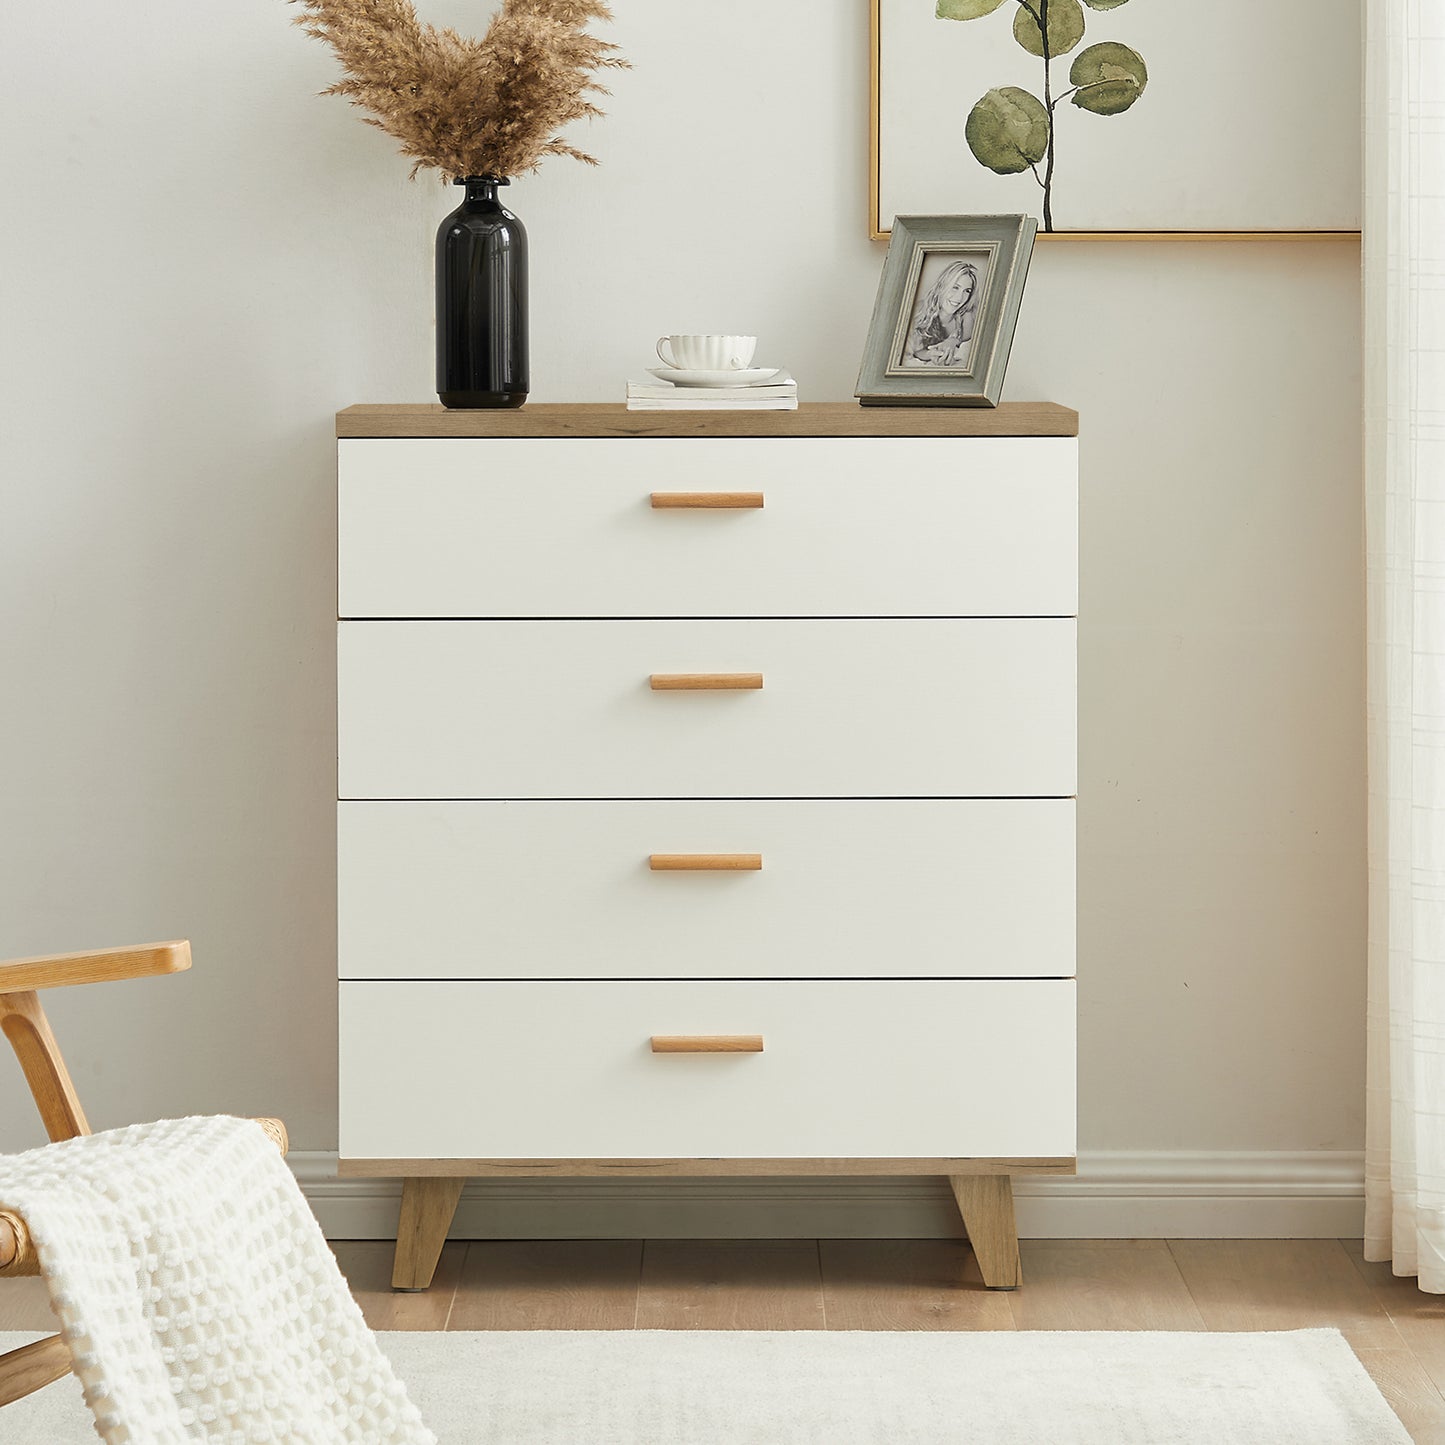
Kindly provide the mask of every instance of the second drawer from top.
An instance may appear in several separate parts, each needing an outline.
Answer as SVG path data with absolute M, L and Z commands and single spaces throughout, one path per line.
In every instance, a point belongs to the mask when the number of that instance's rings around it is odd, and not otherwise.
M 1066 616 L 1077 612 L 1077 440 L 1070 438 L 803 438 L 504 439 L 366 439 L 339 443 L 339 616 L 346 618 L 934 616 Z
M 1075 622 L 1071 619 L 1003 619 L 414 622 L 342 622 L 338 640 L 339 795 L 340 799 L 1073 796 L 1075 789 Z

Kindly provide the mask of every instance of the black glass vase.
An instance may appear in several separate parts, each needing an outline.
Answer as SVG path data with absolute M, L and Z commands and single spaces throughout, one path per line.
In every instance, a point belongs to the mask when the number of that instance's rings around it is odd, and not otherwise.
M 529 392 L 527 288 L 527 238 L 522 222 L 498 202 L 498 187 L 509 183 L 506 177 L 472 176 L 454 182 L 467 188 L 464 202 L 441 223 L 436 240 L 437 393 L 447 408 L 520 407 Z

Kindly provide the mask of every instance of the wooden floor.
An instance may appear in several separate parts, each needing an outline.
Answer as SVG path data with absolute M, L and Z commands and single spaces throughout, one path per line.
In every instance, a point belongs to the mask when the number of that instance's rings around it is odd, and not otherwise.
M 1417 1442 L 1445 1445 L 1445 1296 L 1425 1295 L 1382 1265 L 1366 1263 L 1357 1241 L 1024 1241 L 1022 1247 L 1025 1285 L 1013 1294 L 986 1291 L 966 1245 L 952 1242 L 797 1241 L 727 1242 L 634 1241 L 448 1244 L 430 1292 L 395 1295 L 389 1288 L 391 1246 L 380 1242 L 336 1243 L 336 1254 L 370 1324 L 377 1329 L 486 1329 L 1191 1330 L 1271 1330 L 1331 1326 L 1341 1329 Z M 0 1281 L 0 1329 L 47 1329 L 52 1324 L 40 1280 Z

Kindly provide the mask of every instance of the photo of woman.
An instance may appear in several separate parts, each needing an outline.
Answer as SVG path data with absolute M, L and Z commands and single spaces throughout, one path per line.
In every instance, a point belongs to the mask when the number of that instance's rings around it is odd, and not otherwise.
M 946 254 L 927 258 L 921 273 L 909 327 L 900 364 L 954 368 L 966 366 L 972 346 L 981 295 L 981 266 L 979 260 L 950 259 Z
M 865 405 L 929 405 L 998 406 L 1038 223 L 1026 214 L 983 216 L 896 216 L 854 394 Z

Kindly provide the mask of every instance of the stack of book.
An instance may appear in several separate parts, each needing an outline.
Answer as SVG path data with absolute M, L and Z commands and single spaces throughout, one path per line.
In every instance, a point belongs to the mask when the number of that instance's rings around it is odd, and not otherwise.
M 766 383 L 750 385 L 679 385 L 660 380 L 628 381 L 626 409 L 662 411 L 681 410 L 732 411 L 797 409 L 797 384 L 788 372 L 781 371 Z

